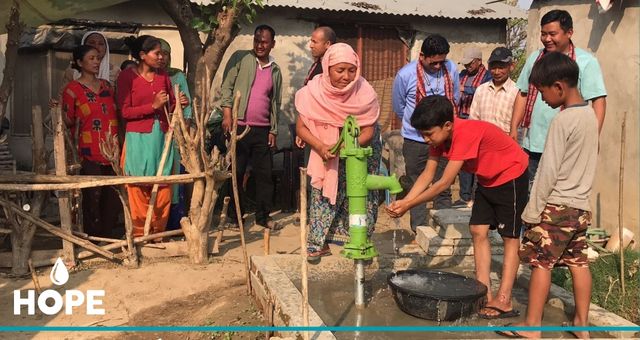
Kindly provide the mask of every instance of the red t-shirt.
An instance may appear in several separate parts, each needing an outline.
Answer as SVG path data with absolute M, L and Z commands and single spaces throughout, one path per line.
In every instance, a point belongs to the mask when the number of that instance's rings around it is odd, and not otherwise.
M 451 160 L 464 161 L 462 170 L 476 174 L 479 184 L 485 187 L 495 187 L 517 178 L 526 171 L 528 164 L 528 157 L 518 144 L 498 127 L 488 122 L 473 120 L 454 119 L 453 134 L 449 150 L 445 150 L 443 145 L 431 149 L 430 154 L 434 156 L 442 156 Z
M 97 93 L 74 79 L 65 88 L 62 95 L 62 110 L 72 124 L 71 129 L 71 136 L 74 136 L 76 131 L 75 125 L 78 121 L 78 147 L 80 156 L 84 159 L 103 164 L 110 164 L 100 152 L 99 144 L 105 137 L 108 130 L 115 136 L 118 132 L 118 122 L 114 100 L 114 94 L 113 89 L 107 80 L 100 80 L 100 87 Z

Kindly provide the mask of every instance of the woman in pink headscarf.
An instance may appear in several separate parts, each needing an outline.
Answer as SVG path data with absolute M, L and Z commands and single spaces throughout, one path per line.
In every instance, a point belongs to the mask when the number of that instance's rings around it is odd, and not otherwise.
M 374 174 L 378 172 L 381 152 L 381 144 L 377 120 L 379 116 L 379 105 L 376 93 L 369 83 L 361 76 L 361 71 L 359 57 L 349 45 L 342 43 L 332 44 L 325 53 L 322 60 L 323 73 L 315 77 L 304 87 L 295 94 L 295 105 L 299 115 L 296 124 L 296 133 L 312 149 L 307 167 L 312 186 L 309 212 L 310 228 L 308 236 L 308 261 L 314 261 L 330 253 L 327 242 L 333 241 L 344 242 L 348 240 L 348 202 L 346 196 L 346 178 L 344 162 L 340 161 L 337 154 L 332 154 L 329 150 L 337 141 L 347 115 L 354 115 L 361 129 L 358 141 L 361 146 L 372 146 L 374 155 L 368 159 L 368 172 Z M 373 231 L 376 221 L 378 206 L 378 191 L 369 192 L 367 204 L 367 224 L 370 235 Z

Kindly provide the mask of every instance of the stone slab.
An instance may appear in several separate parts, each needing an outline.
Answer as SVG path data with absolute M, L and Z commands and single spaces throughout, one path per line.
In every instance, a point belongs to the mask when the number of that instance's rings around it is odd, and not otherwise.
M 591 326 L 606 327 L 616 326 L 633 327 L 640 327 L 632 322 L 595 304 L 591 303 L 589 310 L 589 321 Z M 575 306 L 573 294 L 559 286 L 552 283 L 550 288 L 549 297 L 550 300 L 559 299 L 567 312 L 573 313 Z M 527 266 L 521 265 L 518 270 L 516 284 L 528 290 L 531 276 L 531 269 Z M 629 332 L 611 331 L 605 331 L 617 338 L 631 338 L 635 335 Z M 492 261 L 496 262 L 498 265 L 502 266 L 503 260 L 503 256 L 492 256 Z M 555 305 L 560 305 L 556 301 Z
M 438 210 L 432 209 L 428 212 L 433 221 L 433 225 L 441 225 L 452 224 L 457 223 L 468 224 L 471 216 L 471 208 L 460 208 L 458 209 L 440 209 Z
M 456 223 L 452 223 L 448 224 L 440 224 L 439 236 L 444 239 L 471 239 L 472 237 L 470 233 L 469 226 L 468 224 Z
M 252 294 L 257 302 L 262 308 L 265 316 L 271 315 L 271 323 L 275 326 L 303 326 L 301 309 L 302 303 L 302 298 L 301 294 L 292 282 L 272 258 L 265 256 L 252 256 L 250 261 L 251 263 L 251 286 Z M 309 305 L 309 326 L 316 327 L 322 327 L 326 326 L 313 308 Z M 314 332 L 310 334 L 309 338 L 319 340 L 336 340 L 335 336 L 331 332 L 326 331 L 322 332 Z M 280 336 L 301 339 L 302 335 L 298 332 L 281 332 Z

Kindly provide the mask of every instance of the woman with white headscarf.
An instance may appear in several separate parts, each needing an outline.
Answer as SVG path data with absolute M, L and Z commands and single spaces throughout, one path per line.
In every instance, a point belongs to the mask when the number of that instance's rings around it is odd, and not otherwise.
M 101 60 L 100 68 L 96 78 L 107 80 L 114 86 L 120 69 L 110 64 L 110 57 L 108 41 L 106 37 L 103 33 L 96 31 L 89 31 L 83 35 L 80 45 L 88 45 L 94 47 L 98 52 L 98 56 Z M 78 79 L 80 77 L 80 73 L 76 69 L 69 68 L 65 73 L 62 87 L 64 88 L 69 81 Z

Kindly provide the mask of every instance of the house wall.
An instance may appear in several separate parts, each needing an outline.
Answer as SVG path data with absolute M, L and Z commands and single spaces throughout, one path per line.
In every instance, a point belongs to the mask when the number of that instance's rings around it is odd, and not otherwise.
M 539 27 L 540 18 L 551 9 L 563 9 L 571 13 L 574 23 L 574 33 L 572 39 L 576 46 L 590 51 L 597 57 L 603 73 L 607 92 L 607 106 L 606 115 L 600 138 L 600 149 L 597 172 L 592 199 L 592 207 L 594 211 L 594 226 L 617 232 L 619 201 L 619 181 L 622 176 L 624 183 L 623 225 L 634 232 L 637 240 L 640 235 L 639 218 L 639 161 L 638 120 L 640 108 L 639 94 L 640 90 L 639 80 L 640 24 L 640 1 L 614 1 L 612 9 L 603 14 L 598 14 L 595 1 L 556 1 L 534 2 L 529 14 L 529 22 L 527 48 L 530 53 L 541 47 Z M 620 177 L 621 125 L 626 111 L 626 140 L 624 150 L 624 173 Z
M 396 25 L 417 31 L 416 38 L 411 50 L 410 60 L 417 58 L 423 40 L 429 33 L 439 33 L 446 37 L 451 44 L 450 60 L 459 60 L 465 46 L 476 45 L 482 49 L 484 59 L 487 59 L 492 49 L 505 42 L 505 20 L 466 20 L 401 16 L 390 16 L 343 12 L 328 12 L 316 10 L 278 9 L 268 8 L 259 14 L 252 25 L 245 25 L 237 37 L 228 48 L 215 79 L 215 88 L 219 89 L 223 70 L 230 55 L 237 49 L 252 49 L 253 28 L 260 23 L 270 24 L 276 31 L 276 46 L 271 53 L 283 71 L 283 94 L 282 107 L 284 115 L 280 120 L 280 132 L 277 143 L 281 146 L 290 146 L 290 137 L 288 125 L 295 120 L 294 98 L 295 92 L 301 87 L 312 60 L 308 47 L 309 35 L 320 19 L 324 22 L 356 23 Z M 98 10 L 77 14 L 73 18 L 95 20 L 117 20 L 123 22 L 135 22 L 147 25 L 173 25 L 172 21 L 154 0 L 137 0 Z M 172 45 L 172 67 L 183 68 L 183 49 L 179 34 L 175 28 L 143 28 L 139 34 L 151 34 L 165 39 Z M 29 137 L 13 137 L 12 147 L 15 154 L 25 154 L 23 165 L 30 162 L 29 143 L 21 140 Z
M 422 42 L 427 35 L 433 33 L 440 33 L 449 40 L 451 45 L 450 60 L 459 60 L 465 47 L 473 45 L 481 47 L 485 62 L 493 48 L 505 44 L 505 27 L 506 21 L 454 20 L 450 19 L 407 17 L 349 15 L 342 13 L 325 13 L 319 14 L 290 9 L 278 9 L 268 8 L 255 19 L 255 25 L 244 26 L 239 34 L 226 51 L 221 66 L 216 75 L 214 83 L 214 88 L 219 88 L 224 68 L 231 54 L 238 49 L 252 49 L 253 29 L 258 24 L 268 24 L 276 30 L 276 44 L 271 54 L 282 69 L 283 77 L 283 92 L 282 107 L 284 115 L 280 120 L 280 131 L 277 142 L 281 146 L 290 144 L 289 124 L 295 121 L 294 94 L 301 87 L 307 72 L 313 61 L 308 48 L 309 37 L 317 22 L 311 18 L 321 18 L 325 22 L 337 21 L 347 23 L 375 23 L 387 25 L 394 24 L 405 26 L 417 31 L 415 42 L 411 49 L 411 60 L 417 58 Z M 464 67 L 459 65 L 460 71 Z

